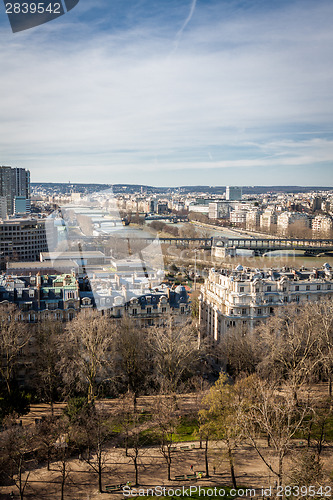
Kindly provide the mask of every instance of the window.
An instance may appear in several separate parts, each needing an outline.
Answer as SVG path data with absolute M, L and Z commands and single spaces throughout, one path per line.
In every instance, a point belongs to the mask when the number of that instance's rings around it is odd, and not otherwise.
M 288 297 L 284 297 L 283 302 L 287 303 L 288 301 Z
M 166 307 L 162 307 L 162 311 L 161 309 L 162 313 L 164 313 L 166 312 Z
M 262 315 L 262 309 L 260 308 L 258 308 L 257 313 L 257 315 L 260 315 L 258 316 Z
M 274 308 L 272 307 L 270 307 L 270 314 L 274 314 Z
M 271 291 L 271 286 L 267 286 L 267 291 Z
M 260 290 L 259 287 L 256 287 L 255 291 L 257 292 L 255 293 L 259 293 Z
M 306 285 L 306 290 L 309 291 L 310 289 L 310 285 Z
M 240 286 L 240 292 L 244 292 L 244 286 Z
M 181 314 L 184 314 L 185 310 L 185 309 L 183 306 L 179 309 L 181 310 Z
M 284 285 L 283 290 L 284 293 L 285 291 L 286 293 L 287 289 Z
M 246 308 L 242 308 L 242 315 L 246 315 L 247 311 Z
M 233 315 L 234 314 L 234 310 L 232 309 L 230 309 L 230 315 Z
M 296 285 L 295 287 L 295 291 L 299 291 L 299 285 Z
M 151 314 L 151 310 L 152 311 L 151 307 L 147 307 L 147 314 Z
M 327 286 L 327 290 L 331 290 L 331 284 L 328 284 Z
M 320 290 L 321 289 L 321 285 L 317 285 L 317 290 Z
M 135 316 L 137 315 L 137 309 L 136 308 L 132 310 L 132 315 Z

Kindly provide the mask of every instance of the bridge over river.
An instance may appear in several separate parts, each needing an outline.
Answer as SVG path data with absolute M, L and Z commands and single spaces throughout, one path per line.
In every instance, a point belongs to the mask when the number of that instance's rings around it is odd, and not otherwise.
M 290 238 L 286 239 L 278 238 L 240 238 L 212 237 L 210 238 L 159 238 L 160 243 L 164 244 L 175 245 L 182 247 L 209 249 L 213 246 L 232 247 L 238 249 L 254 251 L 254 254 L 259 256 L 274 251 L 284 251 L 288 250 L 295 251 L 303 251 L 305 255 L 313 256 L 333 252 L 333 239 L 302 239 Z M 148 244 L 158 241 L 154 238 L 139 238 L 139 240 L 143 240 Z

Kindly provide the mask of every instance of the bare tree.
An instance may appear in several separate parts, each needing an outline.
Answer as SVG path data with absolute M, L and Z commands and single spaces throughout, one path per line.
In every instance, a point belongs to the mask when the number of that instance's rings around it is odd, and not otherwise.
M 198 335 L 194 326 L 190 323 L 175 325 L 172 317 L 168 317 L 167 325 L 153 328 L 150 332 L 150 344 L 153 352 L 156 374 L 159 380 L 162 391 L 169 392 L 175 392 L 180 381 L 186 372 L 190 374 L 199 358 L 200 352 L 198 348 Z
M 239 422 L 253 447 L 270 471 L 276 476 L 278 486 L 282 485 L 284 477 L 283 467 L 285 458 L 290 449 L 291 440 L 300 429 L 309 410 L 307 404 L 299 405 L 293 396 L 294 387 L 293 383 L 285 382 L 281 389 L 275 381 L 263 381 L 254 374 L 247 379 L 242 380 L 239 384 L 238 390 L 242 395 L 238 407 L 238 414 Z M 262 436 L 267 436 L 270 445 L 275 451 L 275 461 L 262 445 Z
M 174 435 L 176 431 L 178 421 L 175 409 L 175 402 L 174 398 L 166 396 L 160 396 L 156 401 L 154 412 L 154 418 L 156 426 L 156 430 L 159 441 L 159 450 L 166 463 L 167 467 L 168 480 L 171 480 L 172 449 L 174 442 Z
M 72 433 L 73 439 L 80 442 L 80 447 L 85 446 L 87 452 L 81 456 L 91 468 L 98 476 L 98 482 L 99 492 L 103 493 L 102 483 L 103 473 L 107 469 L 106 456 L 108 446 L 115 437 L 113 430 L 114 418 L 112 418 L 108 412 L 102 409 L 98 409 L 94 406 L 87 412 L 85 412 L 72 428 Z
M 134 467 L 135 477 L 135 486 L 139 485 L 139 473 L 141 462 L 141 457 L 149 441 L 149 436 L 143 432 L 148 430 L 153 426 L 153 422 L 150 419 L 149 421 L 142 419 L 142 415 L 141 415 L 135 411 L 131 411 L 131 423 L 128 435 L 126 444 L 128 448 L 127 456 L 129 456 L 132 462 Z
M 95 396 L 98 385 L 110 375 L 112 341 L 114 334 L 114 327 L 112 323 L 106 316 L 102 316 L 100 312 L 93 310 L 82 311 L 79 316 L 69 323 L 62 336 L 59 346 L 61 358 L 60 365 L 60 369 L 65 383 L 70 390 L 85 390 L 89 402 L 93 401 Z
M 137 396 L 144 388 L 151 372 L 151 355 L 149 351 L 149 347 L 146 330 L 138 327 L 133 320 L 124 317 L 118 325 L 114 336 L 115 370 L 117 381 L 121 384 L 126 385 L 128 393 L 133 395 L 134 411 L 136 408 Z
M 326 300 L 322 300 L 313 305 L 312 309 L 316 319 L 317 324 L 316 329 L 316 333 L 319 338 L 319 348 L 320 358 L 326 375 L 328 379 L 328 388 L 329 396 L 332 396 L 332 384 L 333 362 L 333 302 L 327 299 Z
M 13 377 L 15 370 L 19 363 L 23 364 L 24 360 L 23 355 L 23 351 L 29 342 L 32 334 L 27 328 L 25 324 L 21 323 L 16 320 L 17 311 L 16 307 L 10 304 L 0 306 L 0 375 L 5 384 L 8 394 L 11 395 Z
M 302 305 L 294 304 L 288 305 L 281 310 L 273 317 L 268 320 L 266 324 L 262 324 L 258 327 L 258 331 L 263 343 L 264 355 L 263 361 L 259 367 L 259 372 L 264 376 L 278 380 L 282 378 L 287 379 L 290 387 L 293 387 L 293 397 L 297 400 L 299 390 L 305 383 L 309 381 L 315 369 L 321 363 L 321 356 L 319 351 L 318 318 L 313 312 L 314 304 L 307 303 Z
M 61 379 L 59 371 L 59 357 L 58 344 L 64 329 L 63 323 L 58 322 L 46 321 L 37 325 L 35 332 L 35 348 L 36 360 L 34 368 L 35 372 L 35 379 L 34 384 L 38 394 L 50 404 L 52 416 L 54 410 L 53 406 L 58 394 L 59 387 L 61 386 Z
M 55 450 L 55 443 L 60 435 L 59 423 L 59 419 L 52 416 L 51 417 L 42 418 L 44 419 L 36 425 L 36 441 L 38 445 L 39 449 L 39 453 L 44 459 L 46 455 L 47 465 L 47 470 L 50 470 L 50 462 Z
M 199 417 L 201 425 L 200 428 L 208 438 L 214 438 L 222 441 L 225 445 L 227 449 L 227 454 L 230 468 L 231 480 L 235 489 L 237 486 L 235 468 L 235 449 L 241 440 L 243 435 L 241 426 L 237 418 L 237 414 L 239 401 L 236 390 L 230 383 L 225 373 L 221 372 L 219 378 L 202 402 L 206 407 L 199 411 Z M 206 467 L 208 476 L 208 466 L 206 457 Z
M 13 415 L 6 418 L 4 423 L 5 425 L 1 447 L 1 455 L 4 462 L 3 466 L 7 476 L 15 485 L 18 490 L 20 498 L 22 500 L 24 499 L 25 491 L 29 480 L 30 470 L 33 464 L 32 452 L 34 448 L 35 437 L 33 429 L 16 425 L 16 418 Z
M 258 365 L 262 360 L 263 352 L 262 345 L 256 330 L 249 331 L 241 325 L 234 328 L 230 328 L 223 336 L 217 348 L 217 351 L 221 359 L 225 361 L 227 371 L 234 379 L 240 375 L 249 375 L 255 372 Z

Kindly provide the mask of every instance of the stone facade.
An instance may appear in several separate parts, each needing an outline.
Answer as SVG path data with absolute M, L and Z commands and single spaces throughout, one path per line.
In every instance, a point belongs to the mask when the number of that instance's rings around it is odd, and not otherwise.
M 252 329 L 261 321 L 266 319 L 273 314 L 276 309 L 292 302 L 299 302 L 316 300 L 333 295 L 333 280 L 332 269 L 326 263 L 321 270 L 292 270 L 286 269 L 269 271 L 246 269 L 239 265 L 235 270 L 225 270 L 217 271 L 212 269 L 201 290 L 199 314 L 199 321 L 203 334 L 218 342 L 225 332 L 232 327 L 243 327 L 247 329 Z

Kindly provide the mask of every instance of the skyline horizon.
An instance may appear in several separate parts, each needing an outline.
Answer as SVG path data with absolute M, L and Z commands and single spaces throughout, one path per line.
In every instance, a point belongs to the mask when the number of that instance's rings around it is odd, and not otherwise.
M 277 187 L 286 188 L 309 188 L 324 189 L 333 190 L 333 186 L 311 185 L 300 184 L 296 185 L 286 184 L 230 184 L 211 185 L 205 184 L 164 185 L 143 184 L 137 183 L 133 183 L 119 182 L 115 183 L 97 182 L 82 182 L 70 181 L 66 182 L 48 181 L 32 181 L 31 184 L 52 184 L 75 185 L 103 185 L 112 187 L 113 186 L 133 186 L 153 188 L 186 188 L 195 187 L 218 188 L 224 188 L 227 186 L 231 186 L 247 188 L 257 188 L 255 187 L 264 188 Z

